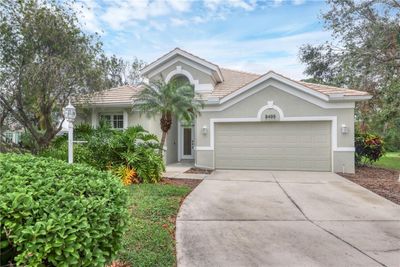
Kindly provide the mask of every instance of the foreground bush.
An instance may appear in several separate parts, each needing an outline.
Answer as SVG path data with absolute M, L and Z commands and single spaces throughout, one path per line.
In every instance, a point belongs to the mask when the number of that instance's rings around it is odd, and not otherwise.
M 35 157 L 30 155 L 0 154 L 0 213 L 2 244 L 0 253 L 3 265 L 6 257 L 12 257 L 18 265 L 25 266 L 103 266 L 112 259 L 120 247 L 121 240 L 125 229 L 125 221 L 127 217 L 127 193 L 120 181 L 109 173 L 98 171 L 90 167 L 78 164 L 70 165 L 64 162 L 48 158 Z
M 367 133 L 356 133 L 355 138 L 355 162 L 357 166 L 369 164 L 375 162 L 384 155 L 384 142 L 380 136 Z
M 123 131 L 110 129 L 107 125 L 103 124 L 98 128 L 94 129 L 84 123 L 76 128 L 75 135 L 77 140 L 88 141 L 84 144 L 74 144 L 74 162 L 85 163 L 90 165 L 100 170 L 110 170 L 126 183 L 128 181 L 136 182 L 153 183 L 160 181 L 165 168 L 163 160 L 158 151 L 160 144 L 156 135 L 149 133 L 140 126 L 131 127 Z M 50 148 L 41 153 L 42 156 L 51 157 L 66 161 L 68 153 L 66 137 L 62 136 L 55 140 Z M 122 166 L 126 170 L 121 170 Z

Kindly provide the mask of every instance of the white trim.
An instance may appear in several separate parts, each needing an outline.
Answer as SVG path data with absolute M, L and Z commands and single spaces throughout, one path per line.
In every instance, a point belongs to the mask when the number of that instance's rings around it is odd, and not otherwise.
M 334 149 L 334 152 L 355 152 L 355 147 L 336 147 L 338 148 Z
M 162 72 L 173 65 L 177 63 L 185 64 L 207 75 L 212 76 L 212 72 L 207 68 L 201 65 L 193 64 L 193 62 L 188 60 L 184 58 L 177 58 L 175 59 L 170 61 L 159 68 L 151 72 L 146 76 L 149 78 L 151 78 Z
M 93 128 L 97 128 L 98 124 L 98 114 L 96 110 L 94 109 L 92 109 L 91 118 L 91 123 Z
M 195 167 L 204 169 L 208 170 L 212 170 L 215 169 L 208 166 L 200 165 L 199 165 L 195 163 L 194 165 Z
M 262 114 L 265 110 L 272 109 L 276 110 L 279 114 L 280 118 L 284 118 L 284 115 L 282 109 L 281 109 L 277 106 L 273 104 L 273 101 L 268 101 L 268 104 L 259 109 L 258 113 L 257 114 L 257 119 L 258 117 L 261 121 L 261 118 Z
M 338 98 L 332 98 L 330 95 L 330 100 L 334 101 L 339 100 L 339 101 L 342 100 L 351 101 L 349 100 L 353 101 L 357 101 L 368 100 L 372 98 L 372 95 L 353 96 L 345 95 L 341 98 L 337 99 Z
M 173 70 L 166 76 L 165 81 L 167 83 L 176 75 L 184 75 L 189 80 L 190 84 L 194 86 L 195 93 L 196 92 L 201 93 L 205 93 L 212 92 L 214 88 L 212 84 L 200 84 L 198 80 L 194 79 L 190 72 L 184 69 L 181 68 L 183 67 L 179 65 L 175 67 L 177 68 Z
M 188 77 L 189 82 L 193 85 L 197 82 L 198 84 L 198 80 L 195 80 L 191 74 L 191 73 L 186 70 L 182 69 L 183 68 L 179 65 L 177 65 L 175 69 L 169 73 L 168 74 L 165 79 L 165 82 L 168 83 L 174 76 L 179 74 L 184 75 L 187 79 Z
M 125 109 L 123 112 L 123 129 L 127 129 L 128 127 L 128 113 Z
M 89 103 L 88 106 L 94 108 L 94 107 L 98 107 L 100 108 L 105 107 L 110 108 L 108 107 L 114 108 L 112 107 L 119 108 L 127 108 L 132 107 L 133 103 L 133 101 L 129 101 L 131 102 L 119 102 L 101 103 Z
M 177 55 L 179 55 L 190 60 L 208 68 L 216 72 L 218 79 L 218 81 L 223 81 L 223 77 L 218 65 L 213 64 L 197 57 L 189 53 L 178 48 L 175 48 L 175 49 L 171 51 L 142 69 L 142 74 L 145 75 L 153 69 L 164 62 Z
M 183 152 L 183 129 L 191 127 L 191 134 L 192 142 L 195 142 L 195 132 L 194 134 L 195 128 L 193 124 L 189 126 L 190 125 L 182 125 L 182 124 L 179 120 L 178 122 L 178 161 L 180 161 L 183 159 L 194 159 L 195 153 L 195 147 L 192 148 L 192 154 L 190 155 L 184 155 Z
M 250 96 L 259 92 L 265 89 L 270 86 L 272 86 L 277 89 L 283 91 L 292 95 L 300 98 L 310 103 L 318 106 L 325 109 L 331 109 L 354 108 L 356 103 L 352 102 L 344 103 L 340 102 L 334 103 L 329 103 L 323 100 L 314 97 L 299 91 L 295 90 L 289 87 L 284 83 L 283 84 L 272 80 L 268 80 L 270 81 L 266 81 L 265 85 L 253 90 L 249 90 L 241 95 L 236 94 L 237 98 L 227 102 L 229 99 L 222 102 L 223 99 L 226 99 L 226 97 L 218 101 L 213 99 L 208 103 L 212 105 L 219 104 L 222 106 L 208 107 L 203 109 L 202 112 L 209 112 L 222 111 L 239 102 L 242 101 Z

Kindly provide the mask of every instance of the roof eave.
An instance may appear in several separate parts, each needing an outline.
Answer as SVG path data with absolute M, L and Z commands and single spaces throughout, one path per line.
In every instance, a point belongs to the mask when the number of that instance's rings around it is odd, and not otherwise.
M 132 107 L 133 103 L 133 101 L 128 101 L 130 102 L 124 101 L 123 102 L 119 102 L 103 103 L 95 102 L 89 103 L 91 102 L 85 103 L 83 103 L 79 106 L 86 107 L 94 107 L 92 108 L 99 107 Z
M 329 95 L 329 102 L 344 101 L 363 101 L 371 99 L 373 97 L 370 95 L 357 95 L 353 96 L 345 95 L 338 97 L 333 95 Z

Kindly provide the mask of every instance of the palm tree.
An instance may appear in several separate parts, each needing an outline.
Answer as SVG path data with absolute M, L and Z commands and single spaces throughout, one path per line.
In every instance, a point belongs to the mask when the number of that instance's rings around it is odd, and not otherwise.
M 161 115 L 160 121 L 160 125 L 162 132 L 162 134 L 159 151 L 161 156 L 166 139 L 167 134 L 171 127 L 173 117 L 188 122 L 192 121 L 200 113 L 199 111 L 203 104 L 197 98 L 196 100 L 193 86 L 186 82 L 183 82 L 179 79 L 173 79 L 167 83 L 162 80 L 151 81 L 149 85 L 144 85 L 144 89 L 139 93 L 138 97 L 133 106 L 135 110 L 153 117 Z

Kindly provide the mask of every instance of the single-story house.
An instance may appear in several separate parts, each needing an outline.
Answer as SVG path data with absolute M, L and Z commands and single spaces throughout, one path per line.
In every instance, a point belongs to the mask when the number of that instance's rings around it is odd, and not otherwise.
M 197 119 L 188 125 L 175 119 L 168 135 L 165 150 L 166 162 L 171 163 L 183 160 L 193 160 L 196 167 L 215 169 L 250 169 L 315 171 L 354 172 L 354 114 L 355 102 L 371 99 L 370 95 L 365 92 L 292 80 L 275 72 L 270 71 L 262 75 L 223 68 L 213 63 L 180 49 L 176 48 L 148 65 L 141 72 L 147 81 L 154 79 L 163 79 L 167 82 L 173 78 L 187 79 L 193 86 L 196 93 L 205 101 L 205 105 Z M 101 119 L 108 120 L 114 128 L 122 129 L 132 125 L 140 124 L 149 131 L 161 135 L 158 118 L 150 118 L 133 110 L 132 105 L 142 87 L 124 86 L 108 90 L 90 99 L 86 105 L 86 112 L 78 112 L 81 121 L 89 122 L 96 127 Z

